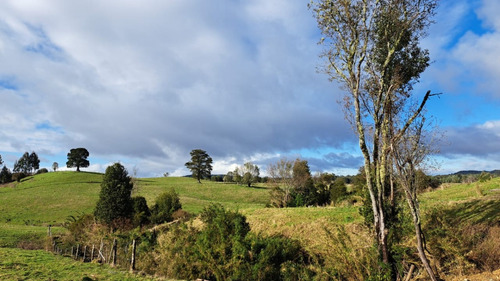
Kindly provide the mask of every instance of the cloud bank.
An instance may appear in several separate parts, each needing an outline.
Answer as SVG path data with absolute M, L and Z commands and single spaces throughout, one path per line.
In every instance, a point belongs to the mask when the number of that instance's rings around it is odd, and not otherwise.
M 48 167 L 54 160 L 64 167 L 66 153 L 73 147 L 87 147 L 94 170 L 102 171 L 107 164 L 118 161 L 137 168 L 141 176 L 157 176 L 167 171 L 176 175 L 187 174 L 183 164 L 189 160 L 189 151 L 196 148 L 204 149 L 212 156 L 216 173 L 223 173 L 249 160 L 262 166 L 282 156 L 305 158 L 315 170 L 339 171 L 356 170 L 361 164 L 355 138 L 337 103 L 343 92 L 315 69 L 322 63 L 318 57 L 321 47 L 316 44 L 320 37 L 311 11 L 307 9 L 307 1 L 201 1 L 53 1 L 49 2 L 11 0 L 0 3 L 0 113 L 0 152 L 5 160 L 12 162 L 26 151 L 37 151 Z M 438 20 L 425 43 L 437 61 L 422 79 L 422 87 L 453 94 L 438 102 L 437 118 L 443 117 L 456 145 L 445 148 L 444 155 L 481 155 L 479 150 L 468 144 L 465 132 L 485 133 L 481 140 L 493 146 L 496 136 L 476 126 L 500 119 L 497 113 L 490 110 L 498 96 L 496 77 L 500 74 L 497 46 L 500 41 L 499 4 L 492 0 L 472 5 L 467 1 L 442 1 L 447 11 L 446 20 Z M 471 9 L 481 32 L 475 32 L 463 23 L 470 15 Z M 465 115 L 466 125 L 448 121 Z M 453 97 L 463 97 L 461 102 L 467 106 L 459 107 Z M 488 106 L 486 118 L 476 111 Z M 296 152 L 321 150 L 324 154 Z M 465 87 L 469 92 L 464 95 L 456 92 Z M 476 95 L 483 97 L 477 102 L 469 101 Z

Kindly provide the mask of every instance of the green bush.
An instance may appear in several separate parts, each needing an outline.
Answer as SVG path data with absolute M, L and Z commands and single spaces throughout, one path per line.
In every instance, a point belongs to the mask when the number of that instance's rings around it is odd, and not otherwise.
M 42 169 L 37 170 L 36 174 L 41 174 L 50 172 L 47 170 L 49 169 L 44 168 L 40 168 Z
M 171 189 L 159 195 L 155 202 L 155 203 L 151 210 L 151 222 L 155 224 L 159 224 L 171 221 L 173 220 L 172 215 L 174 212 L 182 208 L 178 194 L 176 193 L 174 189 Z
M 346 186 L 345 182 L 343 178 L 337 178 L 334 182 L 330 188 L 330 199 L 333 204 L 336 204 L 343 200 L 348 195 Z
M 133 217 L 132 222 L 134 226 L 142 226 L 148 224 L 151 213 L 146 201 L 146 199 L 142 196 L 134 196 L 136 197 L 132 197 L 132 201 L 133 205 L 134 213 Z
M 242 214 L 224 209 L 221 205 L 211 205 L 202 211 L 200 218 L 204 225 L 201 229 L 188 226 L 184 224 L 173 229 L 159 238 L 159 245 L 156 249 L 157 264 L 159 272 L 169 278 L 186 279 L 192 280 L 200 278 L 212 280 L 305 280 L 313 274 L 307 268 L 309 258 L 298 242 L 281 236 L 263 237 L 249 233 L 250 227 Z
M 27 175 L 26 174 L 22 172 L 17 172 L 19 173 L 13 173 L 12 176 L 12 181 L 16 181 L 19 182 L 23 179 L 27 177 Z

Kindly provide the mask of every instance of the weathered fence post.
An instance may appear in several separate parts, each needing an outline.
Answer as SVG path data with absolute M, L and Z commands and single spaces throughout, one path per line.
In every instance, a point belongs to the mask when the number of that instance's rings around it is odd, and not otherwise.
M 83 255 L 83 262 L 85 262 L 86 257 L 87 245 L 84 246 Z
M 132 252 L 131 259 L 130 272 L 134 272 L 135 270 L 135 262 L 136 246 L 136 240 L 135 238 L 132 242 Z
M 76 260 L 78 259 L 78 255 L 80 254 L 80 244 L 76 244 L 75 261 Z
M 92 262 L 94 258 L 94 254 L 95 246 L 93 243 L 92 247 L 91 252 L 90 262 Z
M 117 242 L 116 238 L 114 238 L 113 243 L 112 251 L 113 257 L 111 266 L 116 266 L 117 252 Z
M 49 223 L 48 230 L 48 236 L 51 237 L 52 235 L 51 230 L 51 226 Z
M 102 240 L 101 238 L 101 242 L 99 252 L 99 258 L 100 262 L 104 262 L 105 264 L 106 260 L 105 257 L 103 253 L 103 247 L 104 245 Z

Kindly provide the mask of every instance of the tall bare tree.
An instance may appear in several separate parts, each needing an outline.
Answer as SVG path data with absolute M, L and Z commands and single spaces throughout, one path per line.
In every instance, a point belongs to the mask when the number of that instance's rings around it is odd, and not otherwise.
M 407 132 L 392 144 L 391 152 L 395 174 L 395 177 L 403 190 L 411 213 L 415 230 L 415 234 L 417 245 L 417 249 L 419 257 L 424 267 L 432 280 L 438 280 L 437 274 L 433 271 L 425 252 L 426 248 L 424 233 L 421 226 L 421 218 L 418 197 L 417 198 L 418 182 L 417 170 L 425 168 L 426 159 L 429 155 L 436 152 L 435 145 L 436 140 L 440 138 L 433 129 L 427 130 L 426 118 L 421 116 L 405 131 Z
M 403 136 L 416 118 L 420 116 L 427 101 L 432 94 L 429 90 L 423 97 L 418 107 L 410 108 L 413 86 L 430 62 L 428 51 L 420 48 L 419 41 L 425 34 L 437 5 L 437 0 L 317 0 L 310 4 L 324 37 L 319 42 L 325 46 L 325 51 L 320 55 L 326 59 L 326 64 L 323 70 L 331 79 L 340 83 L 346 91 L 343 102 L 347 119 L 351 122 L 358 137 L 359 146 L 364 158 L 364 166 L 367 187 L 372 207 L 374 228 L 382 261 L 387 264 L 390 262 L 388 243 L 387 216 L 391 215 L 386 206 L 390 200 L 389 196 L 391 167 L 391 144 Z M 394 119 L 403 121 L 395 125 Z

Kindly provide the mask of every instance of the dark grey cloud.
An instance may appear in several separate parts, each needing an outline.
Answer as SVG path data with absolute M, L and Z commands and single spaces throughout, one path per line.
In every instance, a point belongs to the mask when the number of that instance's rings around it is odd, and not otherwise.
M 455 158 L 465 155 L 479 157 L 486 157 L 500 154 L 500 121 L 491 121 L 483 124 L 457 128 L 446 128 L 446 138 L 445 140 L 446 144 L 441 147 L 441 154 L 446 157 Z

